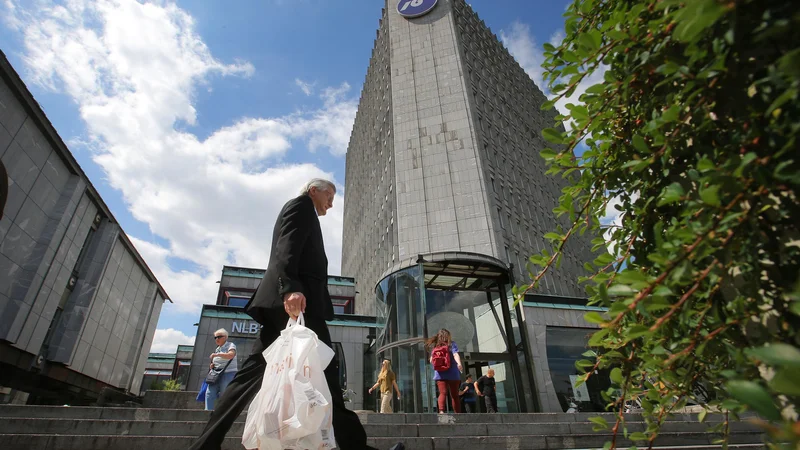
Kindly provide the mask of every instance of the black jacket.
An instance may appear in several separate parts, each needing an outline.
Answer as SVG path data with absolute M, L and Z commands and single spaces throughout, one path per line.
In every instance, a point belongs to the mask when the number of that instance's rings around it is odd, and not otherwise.
M 284 293 L 301 292 L 306 296 L 306 314 L 329 320 L 333 318 L 333 309 L 327 286 L 327 262 L 319 220 L 311 198 L 306 195 L 302 195 L 287 202 L 280 212 L 274 228 L 269 264 L 260 285 L 245 308 L 246 312 L 258 322 L 264 325 L 271 323 L 265 316 L 275 314 L 284 314 L 283 299 Z

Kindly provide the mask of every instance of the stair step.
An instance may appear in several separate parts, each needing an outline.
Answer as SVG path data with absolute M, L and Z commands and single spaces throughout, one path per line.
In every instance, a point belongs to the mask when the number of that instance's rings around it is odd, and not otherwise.
M 28 418 L 9 417 L 0 419 L 0 434 L 47 434 L 70 435 L 165 436 L 198 436 L 205 427 L 206 421 L 105 420 L 96 419 Z M 601 435 L 609 433 L 594 433 L 592 423 L 538 423 L 516 424 L 489 423 L 459 424 L 368 424 L 364 425 L 368 436 L 381 437 L 423 437 L 539 435 L 558 436 L 582 434 L 592 434 Z M 662 432 L 705 433 L 710 425 L 696 422 L 667 422 L 662 428 Z M 759 432 L 758 428 L 753 424 L 741 422 L 731 423 L 731 432 Z M 238 422 L 233 425 L 228 435 L 232 437 L 239 437 L 243 434 L 244 422 Z M 646 430 L 646 424 L 642 422 L 632 422 L 627 424 L 629 432 L 642 431 Z
M 202 410 L 147 408 L 90 407 L 66 406 L 0 405 L 0 417 L 22 417 L 121 420 L 182 421 L 207 421 L 210 416 L 210 412 Z M 587 423 L 591 417 L 602 416 L 612 424 L 616 417 L 609 413 L 578 413 L 574 414 L 558 413 L 471 414 L 438 414 L 398 413 L 392 414 L 358 413 L 363 424 L 440 424 L 463 423 L 504 423 L 508 424 L 541 423 Z M 696 422 L 697 416 L 693 414 L 678 414 L 671 417 L 668 421 L 689 422 Z M 643 422 L 642 414 L 626 414 L 626 422 Z M 709 423 L 719 423 L 723 418 L 718 414 L 709 414 L 705 421 Z M 243 412 L 237 420 L 244 421 L 247 412 Z
M 545 436 L 464 437 L 404 438 L 370 438 L 367 443 L 380 449 L 386 449 L 401 440 L 408 450 L 453 450 L 465 448 L 472 450 L 496 450 L 500 449 L 515 450 L 551 449 L 556 450 L 596 448 L 602 448 L 606 438 L 592 434 L 559 437 Z M 34 448 L 38 450 L 137 450 L 144 448 L 157 448 L 161 450 L 185 450 L 196 438 L 188 436 L 140 436 L 9 434 L 0 436 L 4 450 L 28 450 Z M 722 447 L 709 444 L 715 436 L 695 433 L 665 433 L 657 440 L 655 449 L 718 449 Z M 732 434 L 730 448 L 759 448 L 762 436 L 756 433 Z M 229 437 L 223 442 L 222 450 L 243 450 L 240 438 Z M 620 449 L 634 444 L 624 440 L 620 442 Z

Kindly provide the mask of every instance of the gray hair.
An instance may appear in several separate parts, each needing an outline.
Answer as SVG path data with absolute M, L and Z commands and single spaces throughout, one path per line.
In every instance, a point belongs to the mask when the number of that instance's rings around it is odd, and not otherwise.
M 314 178 L 305 184 L 301 190 L 301 194 L 308 194 L 311 188 L 315 187 L 319 190 L 327 191 L 331 189 L 333 193 L 336 193 L 336 188 L 334 184 L 330 181 L 324 179 L 318 178 Z
M 219 329 L 214 332 L 214 335 L 220 334 L 225 336 L 226 338 L 230 336 L 229 335 L 227 331 L 223 328 Z

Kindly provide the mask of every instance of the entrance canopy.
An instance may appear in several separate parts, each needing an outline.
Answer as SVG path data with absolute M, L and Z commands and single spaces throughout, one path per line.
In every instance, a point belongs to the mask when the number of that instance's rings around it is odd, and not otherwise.
M 423 281 L 426 288 L 442 290 L 477 290 L 484 291 L 509 282 L 508 270 L 502 261 L 486 255 L 467 252 L 445 252 L 419 255 L 415 258 L 409 258 L 400 262 L 388 270 L 381 276 L 381 280 L 404 269 L 421 264 L 424 275 Z
M 517 314 L 512 317 L 513 301 L 510 297 L 510 277 L 508 269 L 502 261 L 486 255 L 464 252 L 446 252 L 420 255 L 405 260 L 386 271 L 375 288 L 378 329 L 376 358 L 391 360 L 401 391 L 410 393 L 398 401 L 395 410 L 406 412 L 434 412 L 437 408 L 436 402 L 437 388 L 433 380 L 434 373 L 428 362 L 429 352 L 423 345 L 426 338 L 436 334 L 442 328 L 449 330 L 461 356 L 464 368 L 463 377 L 470 373 L 476 380 L 490 368 L 494 369 L 498 392 L 503 392 L 499 407 L 502 412 L 516 412 L 525 409 L 518 394 L 519 375 L 518 346 L 521 342 Z

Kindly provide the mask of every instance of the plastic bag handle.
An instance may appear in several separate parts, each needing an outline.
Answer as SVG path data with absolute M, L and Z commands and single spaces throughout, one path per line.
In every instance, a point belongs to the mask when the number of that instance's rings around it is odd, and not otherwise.
M 305 325 L 304 317 L 302 312 L 301 312 L 296 320 L 291 318 L 288 320 L 286 328 L 290 328 L 296 325 L 306 326 Z

